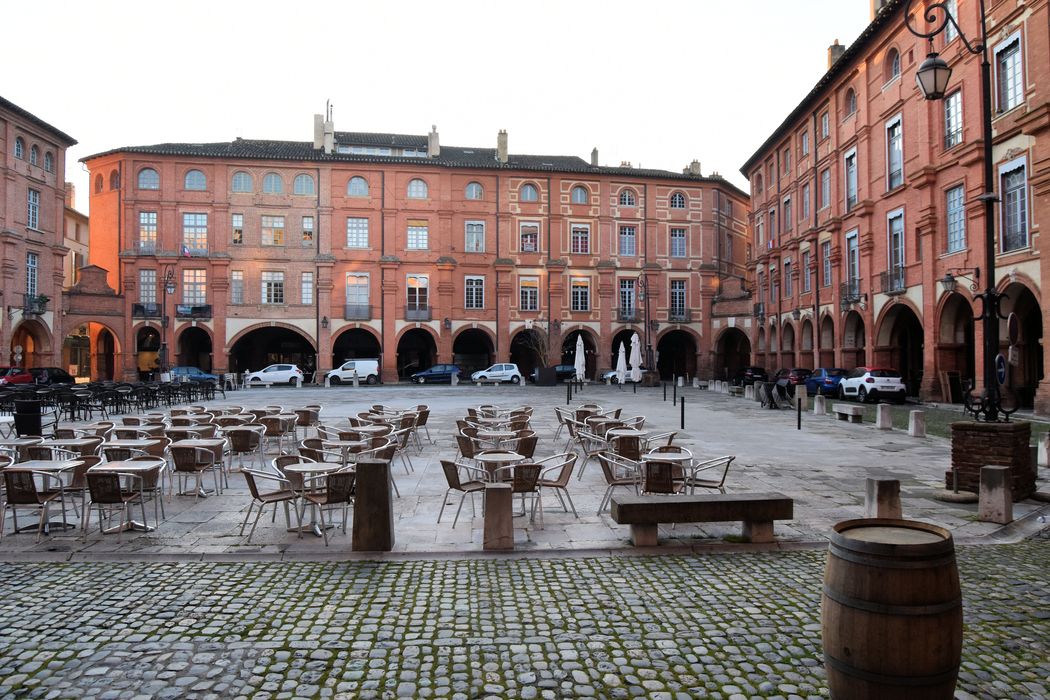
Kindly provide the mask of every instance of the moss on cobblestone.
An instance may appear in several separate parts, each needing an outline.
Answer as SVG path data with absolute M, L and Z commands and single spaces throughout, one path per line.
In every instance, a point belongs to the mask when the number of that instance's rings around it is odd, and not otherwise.
M 820 587 L 825 557 L 822 551 L 677 557 L 432 561 L 388 563 L 86 564 L 9 564 L 0 569 L 0 697 L 192 697 L 213 694 L 224 697 L 326 696 L 331 697 L 625 697 L 666 693 L 671 697 L 826 696 L 820 644 Z M 965 596 L 966 626 L 960 690 L 977 697 L 1044 697 L 1050 675 L 1050 539 L 1041 538 L 1018 545 L 961 548 L 958 555 Z

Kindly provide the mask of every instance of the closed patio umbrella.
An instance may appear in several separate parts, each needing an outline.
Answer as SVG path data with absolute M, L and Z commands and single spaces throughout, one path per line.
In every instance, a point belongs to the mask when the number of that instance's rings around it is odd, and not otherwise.
M 641 367 L 642 359 L 641 345 L 639 337 L 636 332 L 631 339 L 630 361 L 631 367 L 631 380 L 636 383 L 640 381 L 642 377 L 642 371 Z
M 586 366 L 585 362 L 585 349 L 582 334 L 577 336 L 574 364 L 576 372 L 576 379 L 582 381 L 585 377 Z
M 626 353 L 623 341 L 619 345 L 616 367 L 616 375 L 618 384 L 623 384 L 626 378 L 627 370 Z

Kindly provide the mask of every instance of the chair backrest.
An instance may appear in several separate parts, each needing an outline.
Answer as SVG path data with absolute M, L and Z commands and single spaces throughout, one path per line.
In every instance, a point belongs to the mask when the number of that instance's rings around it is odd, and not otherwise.
M 125 492 L 121 486 L 120 474 L 115 472 L 93 472 L 86 475 L 86 480 L 92 503 L 97 504 L 122 504 L 124 501 L 123 497 Z
M 672 494 L 676 492 L 674 480 L 675 465 L 671 462 L 647 461 L 643 463 L 643 491 L 650 493 L 665 494 Z
M 76 435 L 73 428 L 56 428 L 54 432 L 55 439 L 74 439 Z
M 98 455 L 89 455 L 78 458 L 78 463 L 74 468 L 69 486 L 72 489 L 77 490 L 86 488 L 86 473 L 92 467 L 97 465 L 102 462 L 102 457 Z
M 570 481 L 573 470 L 578 458 L 577 453 L 563 453 L 556 456 L 548 463 L 544 467 L 543 471 L 553 471 L 560 467 L 560 471 L 557 472 L 553 479 L 547 479 L 546 481 L 551 484 L 558 487 L 566 487 Z
M 463 491 L 459 469 L 459 465 L 450 460 L 439 460 L 449 489 Z
M 536 491 L 541 469 L 540 465 L 529 463 L 515 464 L 512 473 L 512 491 L 515 493 L 524 493 Z
M 276 471 L 283 473 L 283 467 L 293 464 L 305 461 L 316 461 L 312 459 L 305 459 L 300 455 L 281 455 L 272 459 L 272 465 Z
M 35 505 L 40 503 L 39 493 L 34 478 L 34 473 L 28 470 L 7 468 L 2 473 L 6 490 L 6 502 L 17 505 Z
M 237 428 L 228 429 L 225 433 L 230 442 L 230 448 L 233 453 L 250 453 L 257 450 L 261 442 L 261 435 L 259 431 L 248 428 L 241 427 Z
M 356 477 L 355 471 L 349 470 L 344 470 L 328 474 L 325 480 L 326 484 L 327 500 L 327 504 L 340 503 L 350 503 L 353 496 Z
M 135 456 L 141 455 L 142 451 L 137 449 L 121 446 L 109 446 L 103 445 L 102 452 L 107 462 L 112 462 L 128 460 Z
M 610 441 L 613 451 L 618 455 L 634 461 L 639 461 L 641 456 L 641 441 L 639 437 L 635 436 L 614 436 Z
M 301 442 L 301 446 L 311 450 L 320 450 L 324 449 L 324 438 L 306 438 Z M 330 439 L 337 439 L 337 433 L 336 436 Z
M 534 435 L 518 438 L 515 451 L 525 457 L 531 459 L 534 455 L 538 440 L 538 436 Z
M 475 443 L 471 438 L 462 434 L 460 434 L 455 436 L 459 449 L 464 458 L 473 459 L 475 455 Z
M 467 437 L 472 440 L 476 440 L 477 438 L 478 428 L 470 426 L 466 426 L 460 431 L 462 435 Z
M 170 424 L 173 426 L 178 426 L 182 427 L 194 425 L 194 421 L 184 415 L 177 416 L 173 415 L 170 420 Z
M 211 450 L 197 447 L 171 447 L 170 449 L 174 470 L 178 472 L 195 472 L 214 465 L 214 454 Z
M 24 452 L 29 460 L 43 460 L 48 461 L 54 459 L 53 447 L 38 445 L 32 445 L 24 448 Z
M 296 409 L 297 420 L 296 424 L 299 426 L 310 426 L 316 424 L 319 418 L 319 411 L 308 408 L 301 409 Z

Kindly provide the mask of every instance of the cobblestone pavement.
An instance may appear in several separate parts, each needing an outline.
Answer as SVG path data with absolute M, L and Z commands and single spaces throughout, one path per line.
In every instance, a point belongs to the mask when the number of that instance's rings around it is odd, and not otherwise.
M 13 563 L 0 568 L 0 697 L 108 698 L 477 697 L 636 697 L 669 698 L 827 697 L 820 645 L 819 596 L 825 551 L 774 552 L 690 556 L 437 560 L 403 562 L 223 563 Z M 1050 540 L 1045 535 L 1019 544 L 958 548 L 967 620 L 959 697 L 1050 698 Z

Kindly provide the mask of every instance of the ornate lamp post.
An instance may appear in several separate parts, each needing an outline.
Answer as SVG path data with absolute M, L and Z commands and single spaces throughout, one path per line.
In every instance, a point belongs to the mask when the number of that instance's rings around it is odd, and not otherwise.
M 973 396 L 973 387 L 967 392 L 966 406 L 976 419 L 990 422 L 1007 421 L 1012 410 L 1003 410 L 996 368 L 996 358 L 1000 350 L 999 322 L 1002 317 L 1000 305 L 1003 296 L 996 291 L 995 276 L 995 251 L 994 206 L 999 197 L 994 194 L 991 66 L 987 38 L 987 19 L 985 0 L 980 0 L 980 41 L 974 44 L 965 35 L 950 11 L 947 2 L 937 2 L 926 7 L 922 15 L 928 31 L 921 31 L 912 25 L 911 9 L 914 0 L 909 0 L 905 9 L 905 25 L 914 36 L 929 39 L 931 48 L 926 60 L 920 65 L 916 75 L 917 85 L 927 100 L 940 100 L 945 96 L 952 71 L 951 67 L 932 49 L 933 39 L 951 25 L 955 30 L 964 47 L 972 54 L 981 56 L 980 72 L 982 97 L 983 193 L 979 198 L 985 206 L 985 289 L 976 297 L 982 301 L 981 313 L 975 320 L 983 321 L 984 349 L 983 365 L 984 375 L 984 390 L 979 396 Z
M 167 300 L 169 295 L 174 295 L 176 291 L 175 272 L 174 267 L 169 265 L 165 271 L 164 282 L 162 289 L 163 294 L 162 299 L 162 332 L 160 354 L 160 372 L 166 374 L 168 371 L 168 347 L 167 340 L 169 323 L 168 308 Z
M 644 320 L 645 368 L 647 372 L 655 371 L 653 360 L 652 347 L 650 333 L 651 330 L 655 331 L 658 327 L 658 323 L 650 319 L 649 293 L 646 277 L 643 275 L 638 278 L 637 285 L 639 299 L 644 302 Z

